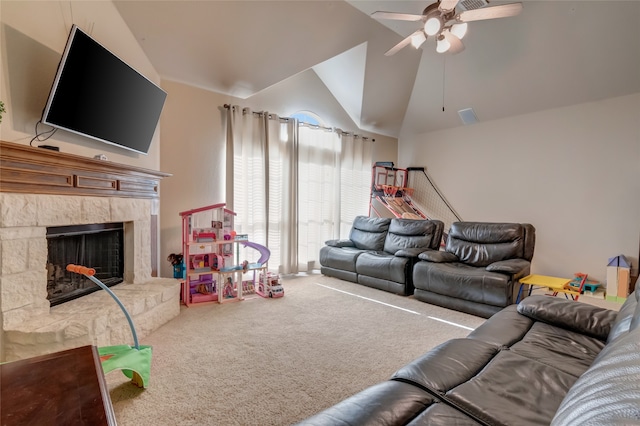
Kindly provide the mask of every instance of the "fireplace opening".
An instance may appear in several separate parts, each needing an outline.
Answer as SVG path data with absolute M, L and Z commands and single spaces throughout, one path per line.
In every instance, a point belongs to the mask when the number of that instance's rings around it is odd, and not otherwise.
M 96 284 L 82 275 L 68 272 L 65 267 L 69 264 L 73 264 L 85 266 L 95 269 L 95 277 L 109 287 L 122 282 L 124 275 L 124 223 L 106 223 L 102 224 L 78 225 L 47 228 L 47 245 L 48 249 L 47 266 L 47 297 L 52 307 L 91 293 L 101 289 Z

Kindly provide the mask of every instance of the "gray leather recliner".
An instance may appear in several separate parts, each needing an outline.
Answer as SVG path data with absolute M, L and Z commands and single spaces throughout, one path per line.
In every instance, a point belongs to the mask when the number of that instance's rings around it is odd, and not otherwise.
M 509 305 L 515 303 L 518 290 L 517 280 L 529 275 L 535 242 L 535 229 L 531 224 L 508 223 L 456 222 L 452 224 L 444 251 L 433 251 L 420 254 L 420 260 L 413 268 L 414 295 L 416 299 L 429 303 L 487 318 Z

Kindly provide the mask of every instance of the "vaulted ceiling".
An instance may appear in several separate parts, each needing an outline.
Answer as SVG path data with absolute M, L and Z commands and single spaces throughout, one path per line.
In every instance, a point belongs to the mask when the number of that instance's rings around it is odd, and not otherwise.
M 464 51 L 456 55 L 435 53 L 435 40 L 429 39 L 417 50 L 409 46 L 389 58 L 384 53 L 419 27 L 417 22 L 375 20 L 369 15 L 377 10 L 419 14 L 432 1 L 181 1 L 113 1 L 121 15 L 162 77 L 221 93 L 246 98 L 299 73 L 311 69 L 318 75 L 357 125 L 363 130 L 394 137 L 427 132 L 463 125 L 456 111 L 472 107 L 481 122 L 584 102 L 640 92 L 640 1 L 524 1 L 524 9 L 519 16 L 470 23 Z

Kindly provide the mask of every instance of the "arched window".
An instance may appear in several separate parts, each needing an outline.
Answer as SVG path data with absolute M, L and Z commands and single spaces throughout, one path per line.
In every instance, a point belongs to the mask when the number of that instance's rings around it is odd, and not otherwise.
M 299 111 L 291 115 L 291 117 L 296 119 L 300 122 L 312 125 L 316 125 L 326 127 L 324 121 L 316 114 L 310 111 Z

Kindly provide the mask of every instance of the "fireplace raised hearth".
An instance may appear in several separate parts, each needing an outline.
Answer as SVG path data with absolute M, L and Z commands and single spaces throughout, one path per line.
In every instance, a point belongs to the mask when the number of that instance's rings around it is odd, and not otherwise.
M 86 266 L 96 270 L 95 277 L 110 287 L 123 281 L 124 273 L 124 224 L 120 223 L 108 223 L 52 227 L 47 228 L 47 297 L 52 307 L 91 293 L 100 289 L 97 285 L 82 275 L 66 271 L 66 265 L 71 264 Z
M 100 280 L 112 284 L 111 289 L 132 316 L 139 340 L 180 313 L 179 281 L 172 278 L 154 278 L 158 257 L 157 249 L 159 180 L 169 174 L 110 162 L 0 141 L 0 324 L 0 362 L 26 358 L 86 345 L 104 346 L 131 343 L 131 330 L 125 316 L 106 291 L 96 291 L 71 300 L 76 291 L 84 291 L 86 286 L 80 281 L 71 281 L 71 276 L 65 277 L 66 263 L 76 263 L 95 268 Z M 69 293 L 56 300 L 63 293 Z

